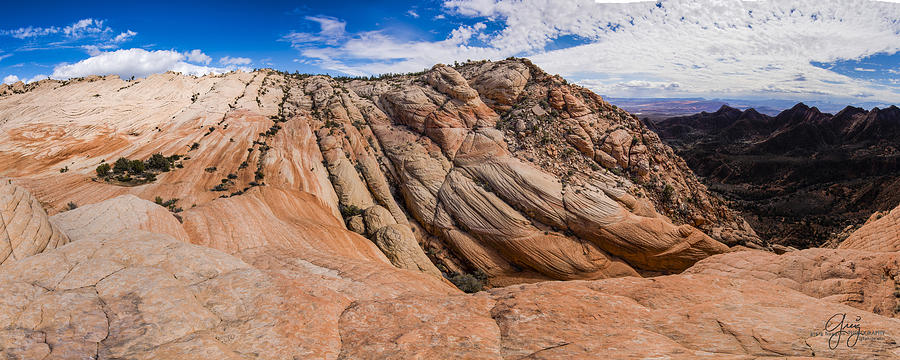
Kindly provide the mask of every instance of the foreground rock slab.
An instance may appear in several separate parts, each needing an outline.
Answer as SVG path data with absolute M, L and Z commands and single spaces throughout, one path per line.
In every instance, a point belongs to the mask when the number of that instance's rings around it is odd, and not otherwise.
M 759 251 L 741 251 L 710 257 L 699 262 L 685 272 L 687 274 L 701 274 L 714 275 L 740 279 L 758 279 L 789 288 L 819 299 L 843 304 L 888 317 L 900 317 L 900 265 L 900 253 L 882 253 L 848 250 L 822 249 L 817 248 L 791 252 L 780 255 Z
M 0 355 L 13 359 L 51 358 L 142 359 L 170 358 L 267 359 L 304 358 L 348 359 L 465 358 L 613 358 L 656 357 L 680 359 L 713 358 L 749 359 L 763 357 L 815 356 L 855 359 L 900 357 L 900 321 L 813 297 L 769 282 L 700 274 L 676 275 L 647 279 L 633 277 L 590 281 L 550 282 L 514 286 L 466 296 L 425 274 L 359 260 L 338 271 L 330 269 L 329 259 L 306 261 L 297 252 L 266 246 L 240 251 L 242 260 L 210 248 L 183 243 L 169 236 L 138 230 L 77 241 L 9 265 L 0 276 Z M 850 346 L 817 334 L 834 314 L 843 314 L 864 331 L 883 331 L 883 337 L 861 339 Z

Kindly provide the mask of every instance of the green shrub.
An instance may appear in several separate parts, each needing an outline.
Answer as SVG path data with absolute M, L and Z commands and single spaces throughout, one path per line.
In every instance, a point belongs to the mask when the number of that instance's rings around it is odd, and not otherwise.
M 474 293 L 483 290 L 486 279 L 487 281 L 487 276 L 482 272 L 477 270 L 472 274 L 462 273 L 464 274 L 455 273 L 448 278 L 448 280 L 461 290 L 467 293 Z
M 674 196 L 675 190 L 671 185 L 667 184 L 666 184 L 662 192 L 662 199 L 668 202 L 672 200 Z
M 172 161 L 168 158 L 159 153 L 155 153 L 147 161 L 147 168 L 163 171 L 169 171 L 172 165 Z
M 111 169 L 110 165 L 106 163 L 103 163 L 96 168 L 96 172 L 99 177 L 106 177 L 109 173 Z
M 160 196 L 156 196 L 154 202 L 157 204 L 166 208 L 170 211 L 175 213 L 183 211 L 181 208 L 176 207 L 176 203 L 180 200 L 177 198 L 173 198 L 168 200 L 164 200 Z
M 344 218 L 347 218 L 362 214 L 363 210 L 354 205 L 346 205 L 348 206 L 341 205 L 340 210 L 341 213 Z
M 145 163 L 143 161 L 139 160 L 131 160 L 130 162 L 129 169 L 132 174 L 142 174 L 146 169 Z
M 227 186 L 225 183 L 220 183 L 210 190 L 219 192 L 224 191 L 228 191 Z
M 131 162 L 126 158 L 122 157 L 118 159 L 117 159 L 113 167 L 113 172 L 119 174 L 129 172 L 131 164 Z

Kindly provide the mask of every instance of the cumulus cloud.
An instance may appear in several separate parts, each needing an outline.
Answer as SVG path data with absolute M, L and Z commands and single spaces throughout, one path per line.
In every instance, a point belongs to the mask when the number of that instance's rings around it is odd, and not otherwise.
M 49 76 L 44 74 L 38 74 L 29 79 L 24 82 L 26 83 L 30 83 L 42 80 L 49 79 Z
M 492 26 L 460 25 L 440 41 L 407 41 L 376 31 L 347 34 L 345 21 L 326 17 L 334 36 L 327 36 L 324 24 L 320 33 L 292 33 L 285 37 L 310 61 L 323 68 L 353 74 L 417 71 L 434 63 L 486 58 L 497 59 L 513 56 L 527 56 L 551 73 L 558 73 L 581 82 L 598 91 L 620 96 L 643 94 L 690 96 L 794 98 L 798 96 L 825 97 L 846 97 L 851 94 L 873 101 L 896 101 L 900 93 L 896 88 L 840 74 L 812 64 L 862 59 L 877 54 L 894 54 L 900 49 L 900 4 L 864 0 L 780 0 L 758 1 L 724 0 L 598 1 L 588 0 L 525 1 L 513 0 L 447 0 L 443 4 L 447 14 L 472 19 Z M 577 39 L 577 45 L 559 49 L 553 43 L 563 37 Z
M 104 50 L 118 49 L 121 44 L 130 40 L 138 34 L 130 29 L 116 34 L 112 28 L 105 25 L 105 21 L 91 18 L 87 18 L 76 21 L 67 26 L 57 27 L 58 26 L 42 27 L 29 26 L 17 29 L 0 30 L 0 34 L 20 39 L 27 40 L 22 47 L 14 51 L 28 51 L 37 49 L 74 48 L 81 48 L 91 55 L 95 55 Z
M 17 82 L 21 80 L 15 75 L 8 75 L 2 79 L 2 83 L 5 84 L 12 84 Z
M 225 56 L 220 59 L 219 62 L 220 63 L 224 65 L 249 65 L 252 61 L 251 59 L 243 57 L 233 57 Z
M 204 53 L 199 49 L 195 49 L 184 54 L 188 61 L 206 64 L 208 65 L 212 60 L 212 58 Z
M 66 79 L 74 77 L 81 77 L 91 75 L 106 75 L 115 74 L 123 78 L 136 77 L 145 77 L 151 74 L 169 71 L 174 71 L 189 75 L 201 76 L 212 73 L 222 73 L 238 69 L 245 70 L 247 69 L 231 66 L 225 67 L 212 67 L 188 63 L 186 55 L 177 51 L 165 50 L 148 51 L 140 48 L 134 48 L 100 53 L 73 64 L 61 64 L 55 67 L 53 73 L 50 77 L 56 79 Z

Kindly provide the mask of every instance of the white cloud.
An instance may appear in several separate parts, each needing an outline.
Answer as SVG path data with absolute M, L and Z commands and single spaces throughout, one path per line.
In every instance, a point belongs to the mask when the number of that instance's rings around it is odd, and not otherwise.
M 81 47 L 91 56 L 95 56 L 98 55 L 102 53 L 102 51 L 98 45 L 85 45 Z
M 108 52 L 104 52 L 73 64 L 61 64 L 55 67 L 53 73 L 50 77 L 56 79 L 66 79 L 74 77 L 81 77 L 91 75 L 104 75 L 115 74 L 123 78 L 136 77 L 145 77 L 151 74 L 172 71 L 180 72 L 189 75 L 200 76 L 211 73 L 222 73 L 238 69 L 247 70 L 233 66 L 219 68 L 192 64 L 184 61 L 188 56 L 177 51 L 167 50 L 148 51 L 140 48 L 133 48 Z
M 224 65 L 249 65 L 252 61 L 251 59 L 243 57 L 233 57 L 225 56 L 220 59 L 219 62 L 220 63 Z
M 24 82 L 26 83 L 30 83 L 42 80 L 50 78 L 48 77 L 50 76 L 43 74 L 38 74 L 29 79 Z
M 23 28 L 8 30 L 0 30 L 0 35 L 4 35 L 9 36 L 20 39 L 24 39 L 33 37 L 44 36 L 57 33 L 59 32 L 59 28 L 55 27 L 49 27 L 45 28 L 41 27 L 34 27 L 31 26 Z
M 532 1 L 506 0 L 446 0 L 444 6 L 448 13 L 490 23 L 491 27 L 459 26 L 441 41 L 405 41 L 380 31 L 346 34 L 346 23 L 336 18 L 326 18 L 337 36 L 326 36 L 324 24 L 319 34 L 293 33 L 285 37 L 309 60 L 323 68 L 353 74 L 417 71 L 436 63 L 513 56 L 527 56 L 550 73 L 558 73 L 615 96 L 650 94 L 674 96 L 761 96 L 773 98 L 866 96 L 865 100 L 896 101 L 900 93 L 896 88 L 846 76 L 810 64 L 860 59 L 880 53 L 896 53 L 900 48 L 900 5 L 864 0 L 780 0 L 758 1 L 722 0 L 671 0 L 635 2 L 578 0 Z M 579 40 L 576 46 L 550 51 L 546 47 L 564 35 Z
M 64 27 L 62 31 L 67 37 L 78 38 L 92 34 L 98 34 L 112 31 L 111 28 L 103 26 L 104 20 L 97 20 L 90 18 L 80 20 L 69 26 Z
M 874 72 L 876 71 L 875 69 L 865 68 L 857 67 L 853 70 L 861 72 Z
M 111 32 L 112 28 L 104 27 L 104 21 L 91 18 L 86 18 L 61 28 L 56 26 L 44 27 L 29 26 L 16 29 L 0 30 L 0 35 L 5 35 L 20 39 L 24 39 L 44 36 L 61 33 L 67 37 L 77 39 L 89 35 L 97 35 Z M 119 36 L 125 36 L 125 39 L 136 34 L 129 30 L 128 32 L 120 34 Z
M 407 15 L 408 15 L 414 18 L 419 18 L 419 15 L 415 10 L 411 9 L 407 11 Z
M 126 30 L 128 31 L 121 33 L 114 38 L 113 37 L 112 42 L 119 43 L 129 40 L 136 35 L 138 33 L 130 30 Z
M 306 20 L 315 22 L 319 24 L 320 30 L 317 34 L 302 32 L 292 32 L 282 38 L 282 40 L 291 42 L 293 46 L 297 47 L 312 43 L 324 43 L 330 45 L 336 45 L 340 41 L 344 39 L 346 35 L 346 22 L 336 18 L 325 16 L 306 16 Z
M 15 75 L 8 75 L 2 79 L 2 83 L 5 84 L 12 84 L 17 82 L 21 80 Z
M 89 55 L 94 55 L 103 50 L 117 49 L 121 43 L 132 39 L 138 32 L 127 30 L 116 35 L 112 28 L 104 25 L 105 21 L 87 18 L 75 22 L 67 26 L 61 27 L 36 27 L 32 26 L 10 30 L 0 30 L 0 35 L 5 35 L 20 39 L 29 40 L 17 51 L 41 49 L 40 50 L 50 49 L 79 47 L 84 49 Z
M 195 49 L 188 52 L 184 53 L 188 61 L 206 64 L 208 65 L 213 59 L 204 53 L 199 49 Z

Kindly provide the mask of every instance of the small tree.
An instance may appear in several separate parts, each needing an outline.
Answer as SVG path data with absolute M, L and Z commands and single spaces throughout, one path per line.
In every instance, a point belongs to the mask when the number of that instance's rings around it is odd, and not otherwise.
M 118 159 L 117 159 L 112 169 L 114 173 L 124 173 L 129 171 L 131 167 L 131 162 L 126 158 L 122 157 Z
M 144 162 L 140 160 L 131 160 L 129 165 L 130 171 L 133 174 L 138 175 L 136 174 L 141 174 L 145 171 L 146 167 Z
M 147 161 L 147 166 L 151 169 L 159 170 L 164 172 L 170 170 L 171 164 L 170 160 L 161 154 L 157 153 L 151 156 Z
M 100 177 L 105 177 L 108 175 L 111 168 L 109 164 L 105 163 L 103 163 L 96 168 L 97 175 Z

